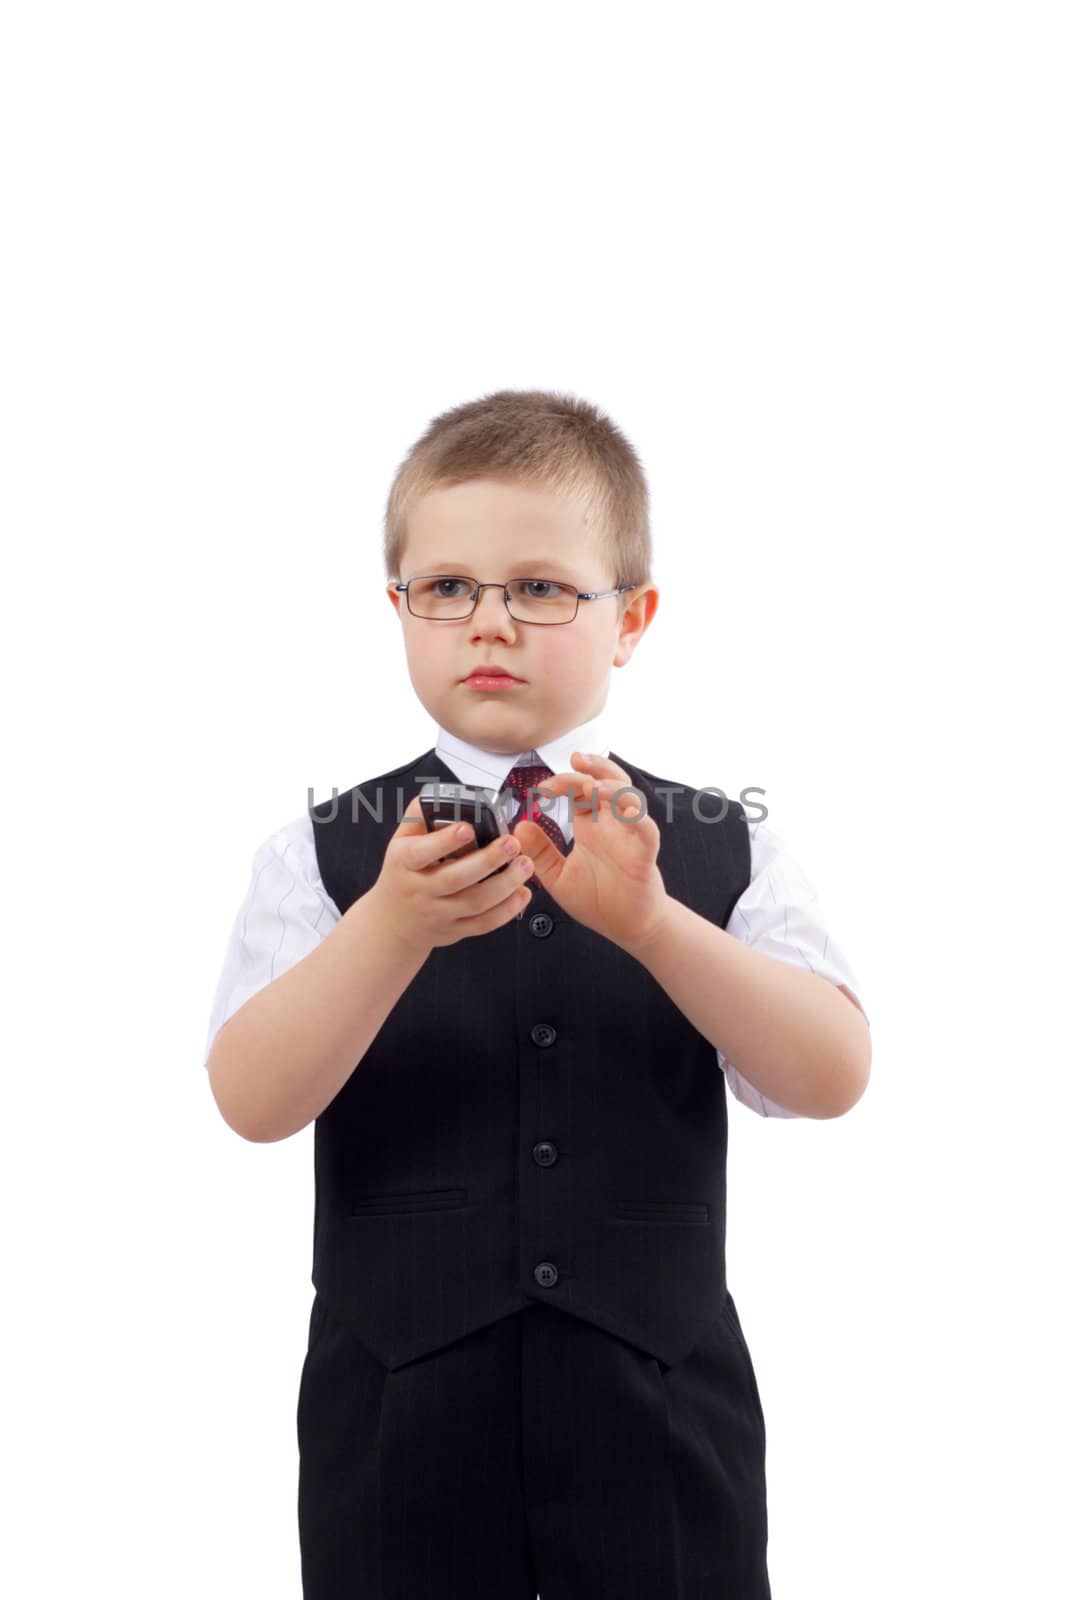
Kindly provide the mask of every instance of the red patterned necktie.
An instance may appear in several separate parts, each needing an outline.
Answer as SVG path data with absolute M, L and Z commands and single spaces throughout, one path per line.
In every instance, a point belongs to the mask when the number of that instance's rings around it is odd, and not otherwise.
M 545 765 L 512 766 L 501 787 L 503 791 L 511 790 L 518 800 L 518 807 L 509 825 L 509 831 L 514 832 L 516 823 L 521 820 L 530 820 L 536 823 L 554 843 L 561 854 L 566 854 L 566 843 L 563 833 L 554 818 L 542 812 L 536 795 L 530 792 L 552 775 L 552 769 Z M 535 873 L 525 880 L 531 891 L 542 888 L 540 880 Z

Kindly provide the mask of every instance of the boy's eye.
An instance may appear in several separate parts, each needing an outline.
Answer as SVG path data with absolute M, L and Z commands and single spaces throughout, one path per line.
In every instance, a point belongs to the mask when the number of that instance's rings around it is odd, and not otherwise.
M 436 597 L 444 599 L 456 599 L 470 596 L 473 591 L 471 583 L 463 578 L 453 577 L 444 577 L 434 580 L 432 591 Z
M 528 599 L 552 600 L 562 591 L 562 586 L 549 580 L 522 580 L 522 590 Z

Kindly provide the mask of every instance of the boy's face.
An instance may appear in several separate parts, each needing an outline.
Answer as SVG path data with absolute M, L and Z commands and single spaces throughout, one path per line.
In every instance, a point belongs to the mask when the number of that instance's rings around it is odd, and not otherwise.
M 506 608 L 501 587 L 482 590 L 473 614 L 465 619 L 442 621 L 415 617 L 390 583 L 386 591 L 401 620 L 410 678 L 419 700 L 436 722 L 459 738 L 496 753 L 517 753 L 541 744 L 594 717 L 606 705 L 612 667 L 626 664 L 656 609 L 659 593 L 650 583 L 619 597 L 579 601 L 577 615 L 569 624 L 545 625 L 514 620 Z M 448 574 L 501 584 L 515 578 L 545 578 L 567 583 L 585 593 L 615 588 L 581 504 L 545 490 L 484 478 L 426 493 L 410 513 L 399 581 L 420 575 Z M 518 683 L 499 689 L 478 689 L 464 681 L 473 668 L 488 665 L 503 667 Z

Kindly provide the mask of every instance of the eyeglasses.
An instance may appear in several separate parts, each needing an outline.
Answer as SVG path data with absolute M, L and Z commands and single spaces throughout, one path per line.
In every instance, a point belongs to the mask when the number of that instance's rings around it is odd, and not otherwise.
M 483 589 L 494 587 L 503 588 L 506 608 L 514 620 L 537 625 L 558 625 L 572 622 L 576 618 L 579 600 L 592 600 L 622 594 L 637 587 L 633 583 L 603 592 L 580 592 L 568 584 L 538 578 L 514 578 L 503 584 L 482 584 L 471 578 L 445 574 L 430 574 L 395 583 L 396 592 L 406 593 L 408 608 L 412 615 L 427 620 L 453 621 L 472 616 Z

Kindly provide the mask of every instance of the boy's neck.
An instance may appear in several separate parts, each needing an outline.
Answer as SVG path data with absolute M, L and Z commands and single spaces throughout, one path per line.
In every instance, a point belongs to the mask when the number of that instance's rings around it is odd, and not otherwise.
M 609 750 L 605 714 L 601 713 L 556 737 L 529 749 L 503 753 L 487 750 L 462 738 L 439 725 L 436 732 L 435 750 L 438 755 L 465 783 L 499 789 L 512 766 L 536 760 L 548 766 L 553 773 L 572 770 L 571 755 L 576 751 L 607 755 Z

